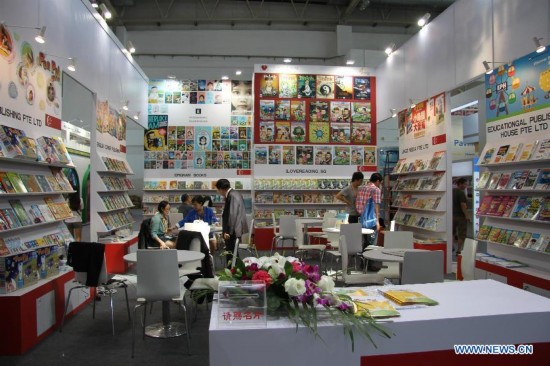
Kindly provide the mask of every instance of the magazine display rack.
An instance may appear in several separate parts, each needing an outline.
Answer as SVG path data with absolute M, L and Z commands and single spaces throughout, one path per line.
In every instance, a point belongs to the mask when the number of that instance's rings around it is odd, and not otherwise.
M 131 182 L 126 176 L 135 174 L 131 170 L 128 163 L 120 157 L 114 157 L 98 153 L 101 164 L 101 168 L 97 172 L 101 181 L 99 189 L 96 193 L 99 197 L 97 209 L 92 214 L 99 224 L 100 222 L 98 233 L 101 236 L 112 232 L 131 227 L 134 221 L 129 210 L 133 205 L 127 192 L 134 187 Z

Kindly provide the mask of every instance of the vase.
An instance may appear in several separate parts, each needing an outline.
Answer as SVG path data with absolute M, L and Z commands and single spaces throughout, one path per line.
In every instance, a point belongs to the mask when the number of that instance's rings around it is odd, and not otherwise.
M 278 320 L 282 318 L 288 317 L 288 310 L 284 307 L 286 306 L 280 306 L 276 308 L 267 308 L 267 320 L 270 321 Z

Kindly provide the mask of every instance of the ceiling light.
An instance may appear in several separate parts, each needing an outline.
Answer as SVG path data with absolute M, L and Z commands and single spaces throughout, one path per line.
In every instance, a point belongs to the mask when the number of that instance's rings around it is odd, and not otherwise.
M 135 120 L 138 120 L 140 116 L 140 112 L 139 111 L 135 113 L 133 117 Z
M 485 69 L 486 74 L 488 75 L 492 73 L 493 71 L 494 70 L 490 67 L 489 62 L 485 61 L 482 62 Z
M 385 52 L 388 56 L 392 54 L 393 53 L 396 46 L 394 43 L 392 43 L 386 47 Z
M 36 35 L 35 40 L 37 42 L 44 45 L 45 41 L 44 35 L 46 30 L 46 26 L 42 26 L 44 27 L 41 27 L 39 33 Z
M 417 21 L 418 26 L 423 27 L 426 25 L 431 16 L 431 14 L 430 13 L 426 13 Z
M 351 59 L 349 59 L 346 61 L 346 65 L 354 65 L 355 63 L 355 61 Z
M 409 99 L 410 104 L 410 108 L 412 109 L 416 107 L 416 103 L 412 100 L 414 99 Z
M 286 57 L 288 58 L 284 58 L 283 61 L 285 63 L 290 63 L 292 62 L 292 58 Z
M 241 75 L 242 73 L 242 71 L 240 70 L 236 70 L 235 74 L 237 75 Z
M 76 58 L 70 57 L 68 59 L 70 62 L 68 66 L 67 67 L 68 70 L 73 72 L 76 71 Z
M 172 80 L 176 79 L 176 75 L 170 74 L 166 76 L 168 77 L 167 78 Z
M 541 53 L 545 51 L 546 47 L 539 42 L 544 38 L 533 37 L 533 40 L 536 46 L 536 51 L 537 53 Z
M 370 1 L 368 0 L 362 0 L 360 5 L 359 8 L 360 11 L 363 11 L 367 8 L 370 3 Z
M 127 101 L 129 100 L 125 101 L 125 103 L 122 108 L 123 110 L 128 111 L 128 109 L 129 101 Z
M 397 116 L 396 109 L 392 108 L 390 110 L 391 117 L 394 118 Z
M 226 75 L 224 75 L 220 78 L 223 80 L 229 80 L 229 77 Z
M 136 51 L 136 50 L 132 42 L 131 41 L 127 41 L 126 48 L 130 53 L 131 54 L 135 53 Z
M 112 14 L 106 6 L 106 5 L 102 3 L 102 4 L 99 5 L 99 9 L 100 9 L 103 16 L 106 20 L 112 18 Z
M 96 1 L 91 1 L 91 4 L 93 8 L 98 8 L 99 6 Z

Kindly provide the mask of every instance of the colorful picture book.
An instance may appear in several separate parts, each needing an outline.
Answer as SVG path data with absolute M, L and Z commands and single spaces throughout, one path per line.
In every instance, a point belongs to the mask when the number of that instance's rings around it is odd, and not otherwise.
M 379 291 L 387 298 L 401 306 L 406 305 L 411 305 L 420 304 L 432 306 L 434 305 L 438 305 L 438 302 L 418 292 L 405 289 L 380 289 Z

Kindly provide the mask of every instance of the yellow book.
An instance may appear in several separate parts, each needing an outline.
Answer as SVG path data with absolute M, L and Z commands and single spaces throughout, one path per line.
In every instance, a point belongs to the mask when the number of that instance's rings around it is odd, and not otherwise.
M 387 301 L 383 300 L 374 300 L 370 301 L 358 301 L 354 302 L 354 313 L 360 316 L 365 315 L 369 315 L 374 318 L 380 318 L 393 317 L 400 316 L 399 312 Z
M 436 305 L 439 303 L 434 300 L 429 298 L 422 294 L 417 292 L 404 289 L 393 289 L 389 290 L 379 290 L 384 296 L 393 301 L 399 305 L 412 305 L 417 304 L 432 305 Z

